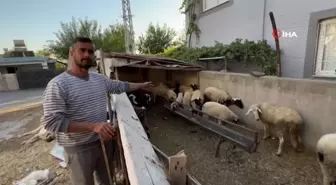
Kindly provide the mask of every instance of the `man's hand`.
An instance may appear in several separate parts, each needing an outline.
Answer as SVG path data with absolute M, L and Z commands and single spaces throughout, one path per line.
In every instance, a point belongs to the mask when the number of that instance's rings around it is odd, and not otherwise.
M 149 91 L 154 87 L 154 84 L 151 82 L 145 82 L 141 85 L 140 89 L 144 90 Z
M 93 131 L 97 133 L 101 136 L 104 141 L 106 140 L 110 140 L 114 139 L 116 135 L 115 130 L 112 125 L 112 124 L 104 122 L 99 122 L 101 123 L 95 123 L 93 127 Z

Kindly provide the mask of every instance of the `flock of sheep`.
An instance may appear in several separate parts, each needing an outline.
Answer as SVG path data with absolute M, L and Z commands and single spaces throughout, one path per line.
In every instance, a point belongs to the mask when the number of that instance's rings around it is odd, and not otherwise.
M 239 117 L 227 107 L 235 105 L 241 109 L 245 108 L 241 99 L 232 97 L 228 92 L 214 87 L 208 87 L 201 91 L 196 84 L 184 85 L 178 83 L 161 83 L 153 88 L 152 92 L 145 93 L 141 93 L 136 96 L 129 94 L 128 95 L 132 103 L 138 105 L 145 106 L 152 102 L 156 102 L 156 95 L 164 98 L 171 103 L 171 107 L 173 110 L 177 106 L 185 106 L 190 108 L 189 111 L 200 110 L 198 112 L 201 117 L 203 112 L 218 119 L 220 125 L 222 120 L 239 123 Z M 269 103 L 252 104 L 246 113 L 246 115 L 253 114 L 256 121 L 261 121 L 264 126 L 264 140 L 268 139 L 271 135 L 269 129 L 273 129 L 279 140 L 278 149 L 275 155 L 281 156 L 284 141 L 284 137 L 287 132 L 289 134 L 292 147 L 298 152 L 303 152 L 298 145 L 303 145 L 301 137 L 301 130 L 303 121 L 299 113 L 295 110 L 291 108 Z M 336 145 L 331 142 L 336 140 L 336 134 L 328 134 L 321 137 L 317 144 L 317 159 L 322 169 L 324 185 L 336 185 Z M 151 99 L 151 95 L 153 95 L 153 100 Z

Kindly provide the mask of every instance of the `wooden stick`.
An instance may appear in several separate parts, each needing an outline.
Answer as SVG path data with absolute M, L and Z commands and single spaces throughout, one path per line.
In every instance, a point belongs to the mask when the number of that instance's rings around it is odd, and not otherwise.
M 113 177 L 111 173 L 110 167 L 109 163 L 110 165 L 108 158 L 105 146 L 105 144 L 101 136 L 100 135 L 101 147 L 102 145 L 103 154 L 104 158 L 107 171 L 110 183 L 110 185 L 113 185 Z
M 113 179 L 115 179 L 116 181 L 114 167 L 113 163 L 109 163 L 109 162 L 105 146 L 105 144 L 100 136 L 101 144 L 105 161 L 105 163 L 107 170 L 110 182 L 110 185 L 113 185 Z M 100 63 L 102 66 L 102 74 L 107 77 L 105 69 L 104 57 L 102 49 L 100 49 Z M 113 115 L 112 115 L 111 98 L 109 93 L 107 93 L 108 102 L 108 106 L 110 122 L 111 122 Z M 112 168 L 113 174 L 111 174 L 111 166 Z

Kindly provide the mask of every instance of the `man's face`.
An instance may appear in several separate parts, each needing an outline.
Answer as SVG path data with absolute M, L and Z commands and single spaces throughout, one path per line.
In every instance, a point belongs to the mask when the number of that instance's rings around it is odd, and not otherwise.
M 88 69 L 93 66 L 94 66 L 93 62 L 96 62 L 92 59 L 94 59 L 94 47 L 92 43 L 81 42 L 77 42 L 74 46 L 72 53 L 72 56 L 76 65 L 81 68 Z

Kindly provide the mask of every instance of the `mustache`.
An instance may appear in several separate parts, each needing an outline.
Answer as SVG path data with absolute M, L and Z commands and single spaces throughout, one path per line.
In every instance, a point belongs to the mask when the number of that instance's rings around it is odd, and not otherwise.
M 88 58 L 83 58 L 85 59 L 81 59 L 81 61 L 92 61 L 92 59 Z

